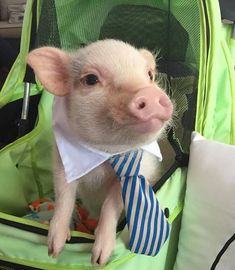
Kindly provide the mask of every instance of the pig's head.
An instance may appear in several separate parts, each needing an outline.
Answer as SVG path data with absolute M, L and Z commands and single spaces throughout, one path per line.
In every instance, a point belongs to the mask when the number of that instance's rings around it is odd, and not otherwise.
M 98 41 L 78 50 L 76 53 L 67 53 L 61 50 L 50 47 L 43 47 L 32 51 L 29 55 L 27 61 L 34 70 L 36 75 L 46 89 L 55 95 L 62 96 L 66 99 L 67 108 L 71 127 L 81 141 L 86 144 L 104 151 L 114 152 L 128 149 L 148 143 L 158 138 L 171 118 L 173 109 L 172 103 L 168 97 L 164 92 L 154 81 L 155 75 L 155 60 L 152 54 L 148 51 L 144 49 L 139 50 L 123 42 L 115 40 Z

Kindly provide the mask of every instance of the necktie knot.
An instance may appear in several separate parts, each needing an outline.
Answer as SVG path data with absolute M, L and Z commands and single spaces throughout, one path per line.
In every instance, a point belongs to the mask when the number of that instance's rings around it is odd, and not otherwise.
M 141 149 L 137 149 L 139 150 L 136 150 L 128 152 L 122 154 L 118 154 L 114 156 L 109 160 L 111 165 L 115 172 L 117 176 L 121 179 L 124 177 L 126 178 L 128 177 L 132 177 L 136 176 L 136 178 L 139 174 L 140 166 L 142 158 L 143 152 L 143 150 Z

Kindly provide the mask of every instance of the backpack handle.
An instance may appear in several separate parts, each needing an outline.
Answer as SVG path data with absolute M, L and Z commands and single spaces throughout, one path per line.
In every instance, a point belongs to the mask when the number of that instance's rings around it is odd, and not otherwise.
M 233 24 L 232 38 L 235 39 L 235 1 L 229 0 L 219 0 L 221 12 L 222 21 L 227 24 Z

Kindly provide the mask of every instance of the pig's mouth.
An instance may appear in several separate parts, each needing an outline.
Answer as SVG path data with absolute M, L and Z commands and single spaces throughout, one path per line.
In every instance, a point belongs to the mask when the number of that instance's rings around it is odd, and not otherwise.
M 132 115 L 129 115 L 120 113 L 119 117 L 118 118 L 116 113 L 115 117 L 109 117 L 111 118 L 114 125 L 111 127 L 115 127 L 122 130 L 125 129 L 131 133 L 135 133 L 137 135 L 142 135 L 155 134 L 162 130 L 164 128 L 170 123 L 172 115 L 172 112 L 170 112 L 166 115 L 160 115 L 159 113 L 155 113 L 146 117 L 139 118 Z
M 138 120 L 134 121 L 128 125 L 130 129 L 134 131 L 142 134 L 151 133 L 156 133 L 162 129 L 163 127 L 167 122 L 167 121 L 157 118 L 154 117 L 147 120 L 141 120 L 143 121 Z
M 141 134 L 156 133 L 166 126 L 170 121 L 172 116 L 173 111 L 173 107 L 169 105 L 169 107 L 163 110 L 157 112 L 153 112 L 147 115 L 145 114 L 141 115 L 139 114 L 137 118 L 135 115 L 129 115 L 129 128 L 134 131 Z

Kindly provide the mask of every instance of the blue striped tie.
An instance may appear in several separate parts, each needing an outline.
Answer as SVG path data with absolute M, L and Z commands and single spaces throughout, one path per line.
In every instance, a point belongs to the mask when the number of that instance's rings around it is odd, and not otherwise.
M 130 250 L 135 253 L 139 253 L 154 256 L 156 255 L 169 236 L 170 226 L 162 210 L 161 209 L 153 191 L 143 176 L 139 174 L 141 159 L 142 161 L 143 150 L 138 150 L 126 153 L 113 156 L 110 160 L 111 165 L 115 171 L 121 182 L 122 190 L 122 195 L 124 203 L 126 217 L 129 233 L 130 240 L 129 242 Z

